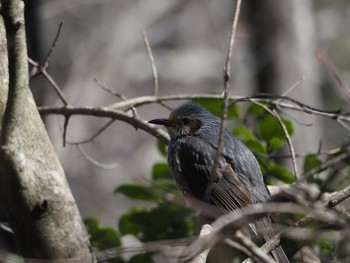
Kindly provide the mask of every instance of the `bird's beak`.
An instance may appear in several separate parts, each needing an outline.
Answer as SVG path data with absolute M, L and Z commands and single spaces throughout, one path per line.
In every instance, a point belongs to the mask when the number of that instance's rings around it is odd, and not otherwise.
M 158 119 L 154 119 L 149 121 L 148 123 L 160 125 L 166 126 L 164 127 L 172 126 L 172 124 L 170 120 L 165 118 L 162 118 Z

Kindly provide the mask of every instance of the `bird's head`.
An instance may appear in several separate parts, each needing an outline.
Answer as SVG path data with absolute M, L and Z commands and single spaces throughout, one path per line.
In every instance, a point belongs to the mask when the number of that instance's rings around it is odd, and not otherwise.
M 172 140 L 176 139 L 181 137 L 194 136 L 203 131 L 211 123 L 216 123 L 218 122 L 217 118 L 212 115 L 206 110 L 198 105 L 191 103 L 186 103 L 173 110 L 170 114 L 168 118 L 155 119 L 148 122 L 151 123 L 165 126 Z

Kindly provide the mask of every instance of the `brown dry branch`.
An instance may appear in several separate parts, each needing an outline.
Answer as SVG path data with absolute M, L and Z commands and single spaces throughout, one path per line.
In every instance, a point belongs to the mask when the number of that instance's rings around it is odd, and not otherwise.
M 325 67 L 330 76 L 334 82 L 336 87 L 346 100 L 349 105 L 350 102 L 350 90 L 347 85 L 343 82 L 339 74 L 337 69 L 334 65 L 331 60 L 328 56 L 325 50 L 320 49 L 316 51 L 316 55 L 317 57 Z
M 146 47 L 150 62 L 153 75 L 154 85 L 154 90 L 153 94 L 154 96 L 158 96 L 159 85 L 159 81 L 157 69 L 155 64 L 155 60 L 153 54 L 148 38 L 145 30 L 142 30 L 142 33 L 145 46 Z
M 350 186 L 347 186 L 342 190 L 333 195 L 330 196 L 323 204 L 319 209 L 322 211 L 321 208 L 325 209 L 329 209 L 333 208 L 350 197 Z M 280 244 L 280 240 L 284 232 L 289 230 L 288 227 L 287 229 L 278 233 L 261 247 L 265 252 L 269 252 L 275 248 Z M 311 213 L 300 220 L 294 224 L 294 227 L 302 227 L 308 224 L 314 220 L 316 218 L 314 214 Z
M 168 135 L 162 130 L 147 124 L 147 122 L 139 117 L 135 117 L 124 112 L 123 109 L 132 107 L 136 107 L 148 104 L 178 100 L 209 99 L 217 100 L 223 97 L 218 94 L 177 94 L 179 95 L 155 96 L 143 96 L 129 99 L 106 106 L 102 107 L 91 107 L 87 106 L 83 107 L 65 106 L 61 107 L 53 106 L 43 106 L 38 108 L 40 113 L 43 115 L 54 114 L 62 115 L 66 117 L 74 115 L 81 115 L 101 117 L 106 117 L 123 121 L 137 128 L 141 129 L 158 138 L 162 141 L 167 144 L 169 140 Z M 229 100 L 236 102 L 262 102 L 281 107 L 285 109 L 304 112 L 306 114 L 311 114 L 325 117 L 333 119 L 339 122 L 339 120 L 350 123 L 350 115 L 346 114 L 342 114 L 339 110 L 333 111 L 328 111 L 315 108 L 288 97 L 261 95 L 255 96 L 229 96 Z
M 333 223 L 341 227 L 346 225 L 346 221 L 336 213 L 330 210 L 325 210 L 318 208 L 312 208 L 290 203 L 261 203 L 241 209 L 239 214 L 237 213 L 233 213 L 225 215 L 216 220 L 212 225 L 215 230 L 213 233 L 203 238 L 196 241 L 188 247 L 186 249 L 183 255 L 183 261 L 189 261 L 195 257 L 204 250 L 212 247 L 217 243 L 223 241 L 228 238 L 231 238 L 234 232 L 250 223 L 271 213 L 286 213 L 309 214 L 305 217 L 311 218 L 307 220 L 302 220 L 309 223 L 311 219 L 317 218 L 319 220 L 329 223 Z M 263 252 L 268 253 L 280 244 L 282 233 L 281 233 L 266 243 L 270 243 L 271 247 L 262 246 Z
M 45 58 L 44 62 L 40 63 L 28 58 L 28 61 L 33 67 L 30 77 L 33 77 L 37 75 L 43 75 L 53 88 L 56 93 L 61 100 L 64 105 L 69 105 L 68 100 L 66 99 L 64 94 L 59 86 L 47 71 L 47 69 L 49 65 L 49 61 L 52 54 L 55 48 L 61 32 L 63 24 L 62 20 L 59 25 L 58 29 L 52 44 Z

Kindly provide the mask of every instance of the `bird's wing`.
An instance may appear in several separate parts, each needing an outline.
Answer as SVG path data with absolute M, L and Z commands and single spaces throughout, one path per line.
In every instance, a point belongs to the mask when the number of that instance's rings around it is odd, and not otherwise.
M 177 179 L 180 188 L 190 189 L 192 196 L 200 200 L 204 200 L 207 186 L 211 176 L 216 149 L 201 140 L 191 137 L 177 149 L 177 157 L 182 176 Z M 224 212 L 232 211 L 253 203 L 251 195 L 249 191 L 239 178 L 231 165 L 221 158 L 219 167 L 217 171 L 217 177 L 212 184 L 208 200 L 212 204 L 217 206 Z
M 210 200 L 224 211 L 227 212 L 235 210 L 243 207 L 253 203 L 251 195 L 249 191 L 238 177 L 236 173 L 232 168 L 230 164 L 225 164 L 223 168 L 219 169 L 218 174 L 218 178 L 214 182 L 210 191 Z

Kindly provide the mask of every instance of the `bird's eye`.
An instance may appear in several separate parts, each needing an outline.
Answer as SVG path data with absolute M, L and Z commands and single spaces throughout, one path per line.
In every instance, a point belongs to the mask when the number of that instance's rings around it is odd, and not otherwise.
M 191 118 L 183 118 L 183 121 L 185 125 L 189 124 L 191 120 L 189 119 Z

